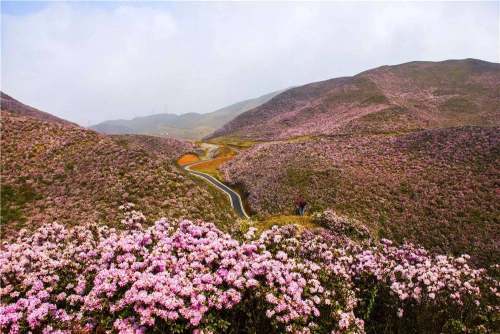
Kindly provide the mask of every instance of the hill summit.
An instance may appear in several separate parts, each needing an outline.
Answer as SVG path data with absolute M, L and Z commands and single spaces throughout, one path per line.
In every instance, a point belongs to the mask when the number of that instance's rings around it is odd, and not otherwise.
M 471 59 L 435 62 L 416 61 L 394 66 L 384 66 L 363 72 L 354 76 L 338 78 L 309 84 L 287 90 L 258 107 L 243 113 L 214 133 L 209 138 L 228 136 L 260 140 L 269 140 L 282 139 L 307 135 L 325 135 L 363 133 L 405 132 L 414 130 L 468 125 L 485 126 L 500 126 L 500 116 L 498 112 L 500 104 L 500 64 Z

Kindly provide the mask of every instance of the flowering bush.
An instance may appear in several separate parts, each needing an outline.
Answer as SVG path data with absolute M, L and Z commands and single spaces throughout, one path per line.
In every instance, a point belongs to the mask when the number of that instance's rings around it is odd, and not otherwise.
M 341 215 L 339 215 L 334 211 L 330 209 L 321 212 L 317 212 L 313 213 L 312 218 L 313 222 L 318 225 L 324 227 L 337 233 L 349 236 L 353 238 L 368 238 L 370 235 L 369 231 L 360 221 Z
M 381 245 L 361 246 L 346 238 L 324 230 L 299 232 L 295 226 L 275 227 L 255 239 L 253 229 L 245 236 L 248 240 L 241 242 L 220 231 L 212 224 L 199 221 L 171 221 L 161 219 L 148 228 L 143 227 L 144 216 L 127 205 L 125 218 L 122 222 L 129 230 L 120 230 L 96 225 L 68 227 L 55 223 L 41 227 L 31 235 L 24 229 L 15 243 L 4 243 L 0 256 L 1 297 L 0 324 L 2 332 L 15 333 L 29 331 L 43 332 L 88 331 L 110 330 L 121 333 L 164 332 L 235 332 L 364 333 L 385 322 L 387 331 L 395 330 L 416 315 L 426 317 L 424 306 L 439 310 L 440 317 L 428 323 L 436 331 L 440 331 L 453 321 L 472 328 L 491 326 L 487 321 L 477 322 L 478 317 L 487 315 L 483 301 L 486 292 L 496 291 L 497 286 L 490 282 L 483 271 L 469 268 L 467 256 L 456 258 L 429 255 L 425 250 L 409 245 L 398 247 L 385 240 Z M 489 290 L 484 289 L 485 282 L 489 282 Z M 450 310 L 459 310 L 460 316 Z
M 158 155 L 160 155 L 168 159 L 174 159 L 187 152 L 195 151 L 196 147 L 192 142 L 169 137 L 162 137 L 133 134 L 124 134 L 122 135 L 111 135 L 110 137 L 114 139 L 118 144 L 129 147 L 140 149 L 144 149 L 149 152 L 152 152 Z

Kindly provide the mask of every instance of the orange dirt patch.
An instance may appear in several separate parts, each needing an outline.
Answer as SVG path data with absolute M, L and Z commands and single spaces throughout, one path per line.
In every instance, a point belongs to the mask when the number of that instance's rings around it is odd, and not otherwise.
M 199 161 L 199 157 L 197 155 L 193 154 L 185 154 L 177 160 L 177 163 L 182 166 L 197 162 Z
M 190 169 L 195 170 L 209 174 L 216 177 L 220 179 L 219 168 L 222 164 L 229 160 L 230 160 L 235 156 L 233 155 L 229 156 L 225 156 L 213 159 L 196 165 Z

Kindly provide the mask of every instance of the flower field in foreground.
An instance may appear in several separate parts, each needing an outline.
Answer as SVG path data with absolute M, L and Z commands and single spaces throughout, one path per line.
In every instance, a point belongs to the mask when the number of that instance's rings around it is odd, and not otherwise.
M 3 244 L 0 256 L 1 297 L 0 326 L 3 333 L 36 332 L 50 333 L 77 332 L 81 333 L 94 332 L 143 333 L 148 332 L 187 333 L 281 333 L 379 333 L 383 327 L 386 333 L 406 332 L 485 333 L 494 331 L 498 283 L 486 275 L 484 270 L 473 269 L 468 262 L 468 256 L 454 257 L 432 255 L 423 249 L 409 244 L 398 246 L 387 240 L 376 243 L 362 235 L 351 240 L 347 234 L 338 234 L 327 228 L 350 222 L 332 213 L 319 217 L 326 228 L 299 233 L 295 226 L 275 227 L 256 237 L 254 227 L 243 231 L 239 239 L 222 232 L 212 224 L 199 221 L 159 219 L 150 227 L 143 227 L 145 216 L 125 205 L 126 218 L 120 222 L 127 230 L 117 230 L 101 225 L 64 226 L 56 223 L 46 225 L 31 234 L 26 231 L 20 233 L 16 242 Z

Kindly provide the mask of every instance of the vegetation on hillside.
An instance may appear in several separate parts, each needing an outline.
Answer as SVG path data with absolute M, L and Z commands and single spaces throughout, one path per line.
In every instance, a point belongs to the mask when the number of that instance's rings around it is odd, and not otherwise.
M 4 333 L 305 333 L 329 334 L 382 333 L 498 333 L 500 328 L 498 268 L 500 208 L 498 185 L 500 174 L 499 64 L 470 60 L 438 62 L 418 62 L 377 68 L 349 78 L 334 79 L 290 89 L 228 123 L 207 144 L 141 135 L 100 135 L 11 100 L 10 111 L 1 113 L 2 156 L 0 278 L 0 332 Z M 253 218 L 237 221 L 224 193 L 182 170 L 185 165 L 229 182 L 250 205 Z M 293 215 L 295 208 L 306 200 L 306 216 Z M 193 114 L 174 119 L 191 123 Z M 159 114 L 141 124 L 155 124 Z
M 106 222 L 117 213 L 117 206 L 128 201 L 134 201 L 141 210 L 153 218 L 164 216 L 202 218 L 209 221 L 229 221 L 234 217 L 224 195 L 212 189 L 201 181 L 190 177 L 175 164 L 175 158 L 183 153 L 192 150 L 192 144 L 172 139 L 141 136 L 126 136 L 108 137 L 75 126 L 41 121 L 33 118 L 2 112 L 2 232 L 5 237 L 17 231 L 20 225 L 34 227 L 47 223 L 80 224 L 84 222 Z
M 500 64 L 471 59 L 436 62 L 413 62 L 392 66 L 384 66 L 363 72 L 355 76 L 338 78 L 309 84 L 287 90 L 260 106 L 240 115 L 210 136 L 211 140 L 216 140 L 220 137 L 267 141 L 288 139 L 299 136 L 318 135 L 397 133 L 426 129 L 471 125 L 478 126 L 500 126 L 499 108 L 500 102 L 498 94 L 500 90 Z
M 401 135 L 325 137 L 295 142 L 274 142 L 258 145 L 241 153 L 221 167 L 225 179 L 231 183 L 241 185 L 248 194 L 248 199 L 251 209 L 262 216 L 293 213 L 295 198 L 300 195 L 307 200 L 309 212 L 331 207 L 340 212 L 364 221 L 377 235 L 399 241 L 410 240 L 436 251 L 458 253 L 467 252 L 483 263 L 494 264 L 498 259 L 498 228 L 500 212 L 496 181 L 500 173 L 500 128 L 465 127 L 431 130 Z

